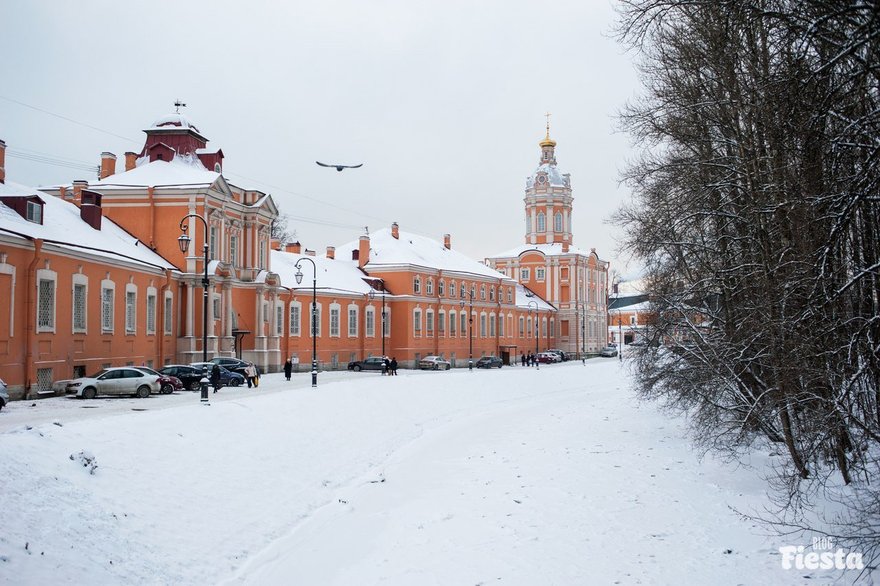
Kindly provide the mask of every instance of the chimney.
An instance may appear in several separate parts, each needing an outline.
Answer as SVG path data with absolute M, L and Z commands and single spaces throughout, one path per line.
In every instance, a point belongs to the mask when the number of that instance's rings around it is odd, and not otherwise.
M 563 241 L 562 246 L 562 252 L 564 253 L 568 253 L 569 251 L 569 246 L 570 246 L 568 241 Z
M 297 254 L 301 254 L 301 245 L 299 241 L 291 243 L 287 243 L 285 246 L 285 252 Z
M 81 200 L 83 190 L 88 187 L 88 182 L 85 180 L 73 180 L 73 201 L 78 204 Z
M 101 152 L 101 162 L 99 180 L 102 180 L 116 173 L 116 157 L 113 153 L 107 152 Z
M 449 234 L 444 234 L 443 236 L 444 248 L 449 249 L 451 249 L 451 235 Z
M 355 249 L 354 248 L 351 252 L 351 260 L 354 261 L 358 261 L 359 259 L 359 250 Z
M 0 140 L 0 184 L 5 183 L 5 155 L 6 143 L 2 140 Z
M 270 242 L 270 246 L 272 250 L 279 251 L 281 250 L 281 241 L 277 239 L 271 239 Z
M 331 246 L 327 246 L 326 255 L 327 258 L 333 260 L 331 259 L 335 259 L 335 247 Z
M 304 254 L 307 256 L 316 256 L 316 252 L 314 250 L 306 249 Z
M 89 224 L 93 229 L 100 230 L 102 221 L 101 194 L 88 190 L 81 190 L 81 197 L 80 214 L 82 220 Z
M 353 261 L 354 259 L 354 252 L 357 252 L 358 267 L 362 268 L 370 261 L 370 239 L 368 235 L 361 235 L 359 241 L 359 247 L 357 251 L 353 251 Z
M 137 154 L 129 151 L 124 154 L 125 158 L 125 172 L 129 171 L 135 168 L 137 158 Z
M 393 222 L 391 228 L 392 237 L 396 239 L 399 239 L 399 227 L 397 222 Z

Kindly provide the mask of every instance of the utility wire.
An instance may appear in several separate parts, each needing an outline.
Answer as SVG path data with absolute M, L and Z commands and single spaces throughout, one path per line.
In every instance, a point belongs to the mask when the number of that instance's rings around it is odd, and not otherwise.
M 39 112 L 85 127 L 105 134 L 126 140 L 132 142 L 138 142 L 130 137 L 123 136 L 101 128 L 75 120 L 70 118 L 29 104 L 4 96 L 0 95 L 0 99 L 2 99 Z

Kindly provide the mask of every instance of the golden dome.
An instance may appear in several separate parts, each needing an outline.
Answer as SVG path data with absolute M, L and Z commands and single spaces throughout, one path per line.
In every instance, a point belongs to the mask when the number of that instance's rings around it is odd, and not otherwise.
M 555 147 L 557 143 L 549 137 L 549 128 L 545 136 L 544 140 L 543 140 L 538 144 L 542 147 L 548 146 L 553 147 Z

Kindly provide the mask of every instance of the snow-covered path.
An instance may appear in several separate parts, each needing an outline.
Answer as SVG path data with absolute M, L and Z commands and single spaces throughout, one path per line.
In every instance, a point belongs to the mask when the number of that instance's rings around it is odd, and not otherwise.
M 39 402 L 38 426 L 8 425 L 0 436 L 0 583 L 179 584 L 697 584 L 798 584 L 804 573 L 781 570 L 776 541 L 767 541 L 729 509 L 763 506 L 762 461 L 752 470 L 699 459 L 684 440 L 681 422 L 633 400 L 619 362 L 594 360 L 529 369 L 435 373 L 401 371 L 397 378 L 370 373 L 322 374 L 320 388 L 311 390 L 304 374 L 287 384 L 280 375 L 267 375 L 258 391 L 227 390 L 212 398 L 212 407 L 199 406 L 196 394 L 135 400 L 115 399 L 81 402 L 59 399 Z M 67 457 L 83 448 L 92 451 L 100 464 L 94 476 Z M 25 419 L 29 404 L 13 402 L 0 418 Z M 82 407 L 105 408 L 105 415 L 83 414 Z

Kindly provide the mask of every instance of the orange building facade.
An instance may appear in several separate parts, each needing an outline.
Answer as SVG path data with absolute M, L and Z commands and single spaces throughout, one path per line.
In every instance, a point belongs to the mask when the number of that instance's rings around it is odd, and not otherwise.
M 540 143 L 541 155 L 538 167 L 527 180 L 524 199 L 526 222 L 525 244 L 486 259 L 487 264 L 527 287 L 554 306 L 557 310 L 559 349 L 576 355 L 597 353 L 607 342 L 607 295 L 609 263 L 600 259 L 595 250 L 584 251 L 574 246 L 571 225 L 573 200 L 570 175 L 558 170 L 555 152 L 556 142 L 549 137 L 549 123 L 545 137 Z
M 103 367 L 141 364 L 157 368 L 219 356 L 235 356 L 255 362 L 264 372 L 278 371 L 288 357 L 306 371 L 311 360 L 311 280 L 314 273 L 318 320 L 317 353 L 321 369 L 345 368 L 348 362 L 383 353 L 396 358 L 402 367 L 414 367 L 423 356 L 440 355 L 460 368 L 483 355 L 498 355 L 512 362 L 521 354 L 560 346 L 560 325 L 556 306 L 542 299 L 542 287 L 524 287 L 516 279 L 454 251 L 448 234 L 441 242 L 400 231 L 397 225 L 337 247 L 320 256 L 295 244 L 282 247 L 271 239 L 271 226 L 279 212 L 270 194 L 235 186 L 223 176 L 224 153 L 206 148 L 208 140 L 185 116 L 176 113 L 153 122 L 140 152 L 126 152 L 121 170 L 113 153 L 102 153 L 99 179 L 95 182 L 78 181 L 40 191 L 5 181 L 5 144 L 0 141 L 0 373 L 14 398 L 54 395 L 53 383 L 94 372 Z M 208 247 L 207 345 L 202 348 L 204 244 Z M 182 225 L 192 241 L 185 254 L 177 245 Z

